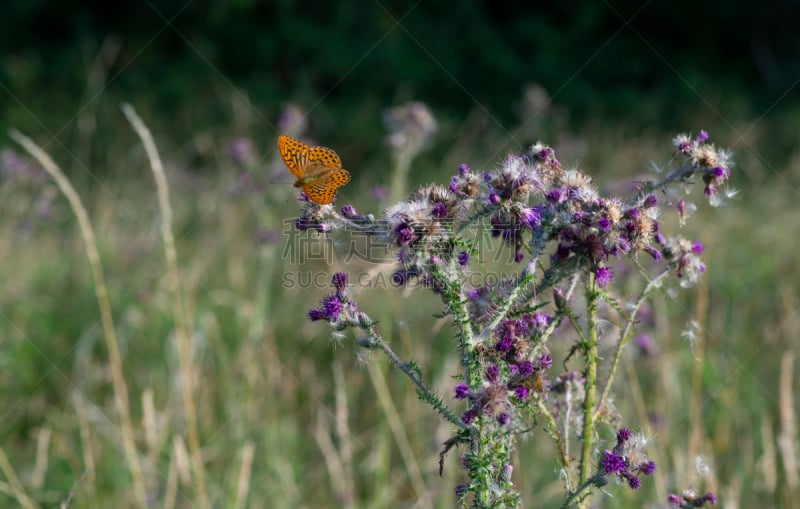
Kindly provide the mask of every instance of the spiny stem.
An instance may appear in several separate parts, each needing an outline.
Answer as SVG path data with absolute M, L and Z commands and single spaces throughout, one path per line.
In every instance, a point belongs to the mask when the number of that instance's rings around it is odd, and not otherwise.
M 433 405 L 439 413 L 454 425 L 462 429 L 467 429 L 466 425 L 457 417 L 450 410 L 441 400 L 437 395 L 433 393 L 430 389 L 413 370 L 409 368 L 409 365 L 401 360 L 377 331 L 373 325 L 368 331 L 369 336 L 372 341 L 371 348 L 378 347 L 385 353 L 393 365 L 406 375 L 416 387 L 422 397 Z
M 510 294 L 502 305 L 498 310 L 495 317 L 492 321 L 478 336 L 478 342 L 486 341 L 490 335 L 500 324 L 507 316 L 517 301 L 523 290 L 531 280 L 533 280 L 538 257 L 534 257 L 520 274 L 518 282 Z
M 585 291 L 587 306 L 587 339 L 585 347 L 586 366 L 584 387 L 585 391 L 583 409 L 583 415 L 582 444 L 580 466 L 580 479 L 583 483 L 589 479 L 592 460 L 591 455 L 592 437 L 594 421 L 594 407 L 597 376 L 598 351 L 597 340 L 597 301 L 598 293 L 594 274 L 587 276 Z
M 471 355 L 476 345 L 481 341 L 480 337 L 475 337 L 473 333 L 466 299 L 464 298 L 462 282 L 456 277 L 447 277 L 447 273 L 442 274 L 445 283 L 446 291 L 450 293 L 450 298 L 446 299 L 450 311 L 453 316 L 454 324 L 458 332 L 457 336 L 463 374 L 465 383 L 472 387 L 472 378 L 474 375 L 471 370 L 472 360 Z
M 626 322 L 625 328 L 621 332 L 616 346 L 613 361 L 604 388 L 596 406 L 593 417 L 597 417 L 609 395 L 624 346 L 633 333 L 633 328 L 637 314 L 643 302 L 669 273 L 669 268 L 666 268 L 652 280 L 648 284 L 642 291 L 634 305 L 629 318 Z
M 582 482 L 574 491 L 568 492 L 567 496 L 559 509 L 566 509 L 570 507 L 572 502 L 577 500 L 579 503 L 586 499 L 581 499 L 581 497 L 585 497 L 589 493 L 584 493 L 588 488 L 595 484 L 601 476 L 598 474 Z
M 544 398 L 537 396 L 535 400 L 536 407 L 546 420 L 548 429 L 548 434 L 555 440 L 558 450 L 559 460 L 565 472 L 566 478 L 567 490 L 571 489 L 573 482 L 569 470 L 569 457 L 554 415 L 545 405 Z
M 683 166 L 672 171 L 659 182 L 647 185 L 643 192 L 640 193 L 636 196 L 625 203 L 626 208 L 636 206 L 642 202 L 647 195 L 665 187 L 670 183 L 690 176 L 697 171 L 697 164 L 693 164 L 688 166 Z

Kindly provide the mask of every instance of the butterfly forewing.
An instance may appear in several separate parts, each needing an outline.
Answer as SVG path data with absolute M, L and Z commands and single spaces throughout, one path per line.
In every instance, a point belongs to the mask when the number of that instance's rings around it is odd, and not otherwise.
M 340 169 L 342 168 L 341 160 L 334 150 L 325 147 L 317 146 L 309 149 L 309 164 L 318 164 L 327 168 Z
M 277 144 L 280 155 L 286 166 L 298 179 L 304 176 L 308 165 L 310 148 L 304 142 L 282 135 L 278 137 Z
M 340 169 L 331 173 L 328 178 L 333 187 L 339 187 L 343 186 L 350 181 L 351 176 L 350 176 L 349 172 L 343 169 Z

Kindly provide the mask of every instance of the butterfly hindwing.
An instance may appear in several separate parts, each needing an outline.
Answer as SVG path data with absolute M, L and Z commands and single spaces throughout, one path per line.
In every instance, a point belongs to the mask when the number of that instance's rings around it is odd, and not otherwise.
M 320 175 L 313 180 L 303 185 L 302 187 L 307 196 L 313 201 L 320 204 L 327 204 L 334 200 L 337 189 L 350 181 L 350 173 L 343 169 L 338 170 L 331 170 L 326 174 Z
M 313 202 L 324 205 L 332 202 L 336 192 L 336 187 L 328 185 L 324 183 L 315 182 L 315 183 L 306 184 L 302 188 L 308 198 Z

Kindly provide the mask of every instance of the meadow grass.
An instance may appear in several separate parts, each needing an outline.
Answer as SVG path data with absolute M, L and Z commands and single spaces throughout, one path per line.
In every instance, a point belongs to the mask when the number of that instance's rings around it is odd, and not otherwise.
M 32 163 L 7 179 L 2 189 L 0 296 L 3 377 L 0 499 L 3 505 L 93 507 L 453 507 L 460 472 L 455 453 L 447 457 L 443 479 L 438 475 L 438 454 L 452 431 L 410 392 L 407 380 L 380 356 L 359 356 L 351 337 L 332 345 L 326 328 L 308 322 L 306 313 L 328 288 L 284 288 L 284 274 L 302 269 L 285 257 L 285 220 L 299 213 L 288 175 L 274 156 L 271 141 L 256 149 L 264 156 L 236 163 L 224 151 L 226 137 L 199 132 L 190 143 L 202 157 L 203 172 L 186 170 L 186 157 L 172 157 L 170 133 L 154 133 L 169 188 L 149 174 L 155 160 L 120 113 L 113 126 L 123 140 L 108 150 L 107 173 L 81 182 L 66 201 Z M 638 492 L 614 490 L 614 496 L 598 498 L 603 507 L 665 506 L 666 494 L 688 486 L 716 493 L 725 506 L 792 507 L 799 503 L 794 356 L 800 324 L 800 266 L 797 255 L 796 173 L 764 169 L 760 187 L 753 188 L 740 176 L 740 200 L 716 211 L 700 207 L 685 235 L 702 240 L 709 268 L 693 291 L 653 299 L 646 330 L 658 346 L 658 356 L 646 357 L 629 347 L 622 360 L 613 402 L 621 414 L 654 435 L 652 455 L 660 467 Z M 440 394 L 449 394 L 458 370 L 453 358 L 452 333 L 432 312 L 442 305 L 425 291 L 359 287 L 358 301 L 380 324 L 382 334 L 402 358 L 415 358 Z M 596 183 L 613 187 L 627 177 L 642 174 L 649 160 L 661 158 L 661 134 L 644 132 L 628 149 L 618 150 L 620 131 L 598 130 L 565 138 L 564 149 L 551 140 L 564 163 L 580 158 L 583 167 L 599 161 L 614 174 L 595 174 Z M 559 507 L 562 494 L 550 444 L 539 431 L 519 446 L 514 479 L 529 507 Z M 435 166 L 424 157 L 408 176 L 413 181 L 446 181 L 460 162 L 492 161 L 493 146 L 482 156 L 457 148 L 475 145 L 467 128 L 454 139 Z M 374 184 L 389 182 L 389 156 L 363 167 L 347 165 L 355 180 L 339 193 L 363 212 L 381 212 L 369 191 Z M 390 278 L 394 268 L 388 264 L 346 266 Z M 701 326 L 693 348 L 681 334 L 692 319 Z M 317 262 L 314 270 L 332 273 L 344 265 L 339 251 L 331 268 Z M 746 148 L 737 148 L 737 170 L 753 162 Z M 600 344 L 600 355 L 612 355 L 611 344 Z M 75 163 L 65 155 L 56 165 Z

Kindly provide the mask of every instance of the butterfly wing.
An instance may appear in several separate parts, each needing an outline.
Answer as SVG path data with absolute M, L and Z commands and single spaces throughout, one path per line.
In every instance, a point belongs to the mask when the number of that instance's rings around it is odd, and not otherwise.
M 325 147 L 317 146 L 309 149 L 309 165 L 316 165 L 332 169 L 341 169 L 342 167 L 341 160 L 334 150 Z
M 328 204 L 332 202 L 338 188 L 346 184 L 350 179 L 350 174 L 345 170 L 340 168 L 338 169 L 329 169 L 328 172 L 303 185 L 302 188 L 308 198 L 312 201 L 319 204 Z
M 285 135 L 280 135 L 277 140 L 277 145 L 279 153 L 284 163 L 296 178 L 300 179 L 305 175 L 309 162 L 309 156 L 310 150 L 309 146 L 302 142 Z

